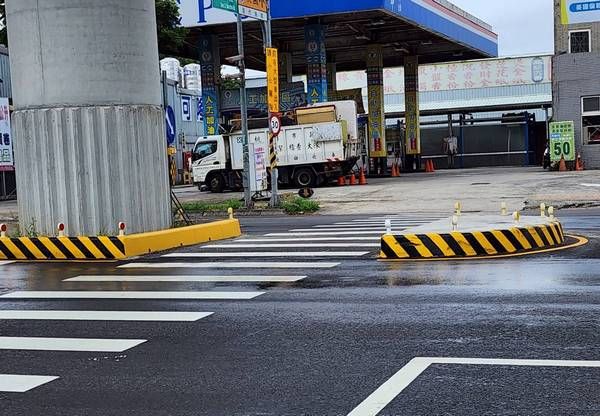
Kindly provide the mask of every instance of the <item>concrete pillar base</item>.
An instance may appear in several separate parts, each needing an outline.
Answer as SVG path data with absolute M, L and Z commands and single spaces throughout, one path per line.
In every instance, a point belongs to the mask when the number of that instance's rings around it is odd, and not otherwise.
M 116 105 L 110 106 L 64 107 L 18 110 L 13 113 L 20 227 L 23 234 L 39 233 L 45 235 L 55 235 L 57 223 L 65 223 L 67 236 L 116 234 L 119 220 L 126 223 L 128 233 L 154 231 L 170 227 L 171 223 L 169 186 L 166 171 L 166 145 L 164 141 L 164 113 L 158 105 Z

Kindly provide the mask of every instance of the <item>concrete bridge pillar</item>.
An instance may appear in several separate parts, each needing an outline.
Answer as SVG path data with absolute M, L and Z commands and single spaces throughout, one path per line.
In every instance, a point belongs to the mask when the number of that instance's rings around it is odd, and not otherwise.
M 164 229 L 171 225 L 170 200 L 167 172 L 164 113 L 161 107 L 161 99 L 154 0 L 7 0 L 6 5 L 14 99 L 13 127 L 14 131 L 20 224 L 22 229 L 52 235 L 58 222 L 64 222 L 69 235 L 90 235 L 116 232 L 118 221 L 126 222 L 129 233 Z

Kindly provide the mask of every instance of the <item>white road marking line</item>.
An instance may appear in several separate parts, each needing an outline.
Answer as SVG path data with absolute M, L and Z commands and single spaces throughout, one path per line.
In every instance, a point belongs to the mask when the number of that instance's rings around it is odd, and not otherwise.
M 360 247 L 380 247 L 380 243 L 334 243 L 324 242 L 322 243 L 288 243 L 266 244 L 245 244 L 241 243 L 225 244 L 217 244 L 201 247 L 201 249 L 222 249 L 233 248 L 237 249 L 244 248 L 317 248 L 321 247 L 326 248 L 337 248 Z
M 600 184 L 588 183 L 583 183 L 579 185 L 582 185 L 580 186 L 589 187 L 600 187 Z
M 248 239 L 244 239 L 236 240 L 242 243 L 251 243 L 274 242 L 291 242 L 306 241 L 310 242 L 319 241 L 376 241 L 380 240 L 380 237 L 374 236 L 341 237 L 331 236 L 333 237 L 315 237 L 301 238 L 303 237 L 295 238 L 266 238 Z
M 305 279 L 307 276 L 302 275 L 298 276 L 258 276 L 244 275 L 236 276 L 232 275 L 224 276 L 206 276 L 188 275 L 162 276 L 158 275 L 148 276 L 130 275 L 126 276 L 122 275 L 114 276 L 116 275 L 94 276 L 80 276 L 63 280 L 63 282 L 138 282 L 142 283 L 147 282 L 222 282 L 226 283 L 229 282 L 296 282 Z
M 14 263 L 14 261 L 0 261 L 0 266 L 8 265 Z
M 147 341 L 142 339 L 98 339 L 76 338 L 56 338 L 34 337 L 0 337 L 0 349 L 5 350 L 25 350 L 48 351 L 96 352 L 123 352 L 139 345 Z
M 0 374 L 0 392 L 17 393 L 24 393 L 35 388 L 53 381 L 59 379 L 59 377 L 55 376 L 20 375 L 4 374 Z
M 283 269 L 331 268 L 338 266 L 341 263 L 335 263 L 321 262 L 317 263 L 313 262 L 208 262 L 204 263 L 194 262 L 176 262 L 168 263 L 131 263 L 119 266 L 119 268 L 215 268 L 219 269 L 228 268 L 251 268 L 266 269 L 270 268 Z
M 76 311 L 72 310 L 66 311 L 44 310 L 0 310 L 0 319 L 7 320 L 63 320 L 86 321 L 150 321 L 157 322 L 161 321 L 170 322 L 193 322 L 207 317 L 213 314 L 212 312 L 182 312 L 126 311 Z
M 325 236 L 329 235 L 333 236 L 352 235 L 363 235 L 376 234 L 380 236 L 384 234 L 386 230 L 382 231 L 343 231 L 311 230 L 311 232 L 293 232 L 295 231 L 284 233 L 270 233 L 265 235 L 265 237 L 292 237 L 296 236 L 300 237 L 317 236 Z
M 579 361 L 557 360 L 535 360 L 501 359 L 461 358 L 437 358 L 417 357 L 412 360 L 383 384 L 353 410 L 347 416 L 374 416 L 378 414 L 432 364 L 465 365 L 521 366 L 546 367 L 559 367 L 600 368 L 600 361 Z
M 359 257 L 370 253 L 367 251 L 325 251 L 305 252 L 293 251 L 291 252 L 222 252 L 212 253 L 204 252 L 200 253 L 196 252 L 176 253 L 172 253 L 160 256 L 164 258 L 243 258 L 241 257 L 249 258 L 256 257 L 260 258 L 281 257 Z
M 244 292 L 223 292 L 211 291 L 195 292 L 191 291 L 187 292 L 163 291 L 17 291 L 0 296 L 0 298 L 39 299 L 142 299 L 188 299 L 201 300 L 205 299 L 232 300 L 245 300 L 255 298 L 265 293 L 252 291 Z
M 318 225 L 314 228 L 329 228 L 327 227 L 336 228 L 349 228 L 372 227 L 378 226 L 385 227 L 385 221 L 380 221 L 376 222 L 372 222 L 352 223 L 336 223 L 332 225 Z M 413 222 L 399 223 L 401 222 L 392 221 L 392 226 L 397 227 L 411 227 L 415 226 L 422 225 L 422 223 Z
M 293 229 L 288 232 L 296 233 L 303 232 L 301 233 L 318 232 L 358 232 L 373 231 L 378 232 L 386 230 L 385 226 L 380 226 L 378 227 L 372 227 L 350 228 L 325 228 L 317 229 L 313 228 L 307 229 Z M 399 229 L 399 227 L 393 227 L 391 228 Z

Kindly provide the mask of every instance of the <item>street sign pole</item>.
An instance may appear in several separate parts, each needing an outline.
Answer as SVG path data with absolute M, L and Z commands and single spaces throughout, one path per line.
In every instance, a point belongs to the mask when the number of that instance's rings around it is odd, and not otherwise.
M 279 206 L 280 200 L 278 192 L 278 172 L 277 165 L 275 164 L 271 166 L 271 194 L 270 206 L 275 207 Z M 271 12 L 270 0 L 267 3 L 267 19 L 265 23 L 265 52 L 268 48 L 272 48 Z M 274 154 L 270 156 L 275 157 L 276 148 L 275 143 L 277 139 L 273 137 L 271 123 L 269 122 L 270 139 L 272 144 L 270 151 Z M 271 120 L 272 113 L 269 110 L 268 119 Z
M 248 125 L 247 102 L 246 92 L 245 71 L 244 48 L 243 29 L 243 25 L 240 13 L 238 11 L 237 16 L 237 27 L 238 49 L 238 54 L 241 58 L 238 62 L 238 66 L 240 74 L 240 95 L 241 117 L 241 125 L 243 145 L 243 175 L 244 201 L 246 208 L 251 208 L 253 204 L 251 195 L 249 178 L 250 172 L 250 163 L 248 141 Z

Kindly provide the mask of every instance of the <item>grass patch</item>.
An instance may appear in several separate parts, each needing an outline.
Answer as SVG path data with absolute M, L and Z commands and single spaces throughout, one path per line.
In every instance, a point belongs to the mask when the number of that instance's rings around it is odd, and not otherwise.
M 203 202 L 199 201 L 191 202 L 186 202 L 182 203 L 184 210 L 189 213 L 198 213 L 216 211 L 227 211 L 229 207 L 237 210 L 243 207 L 243 202 L 239 201 L 241 200 L 234 199 L 218 202 Z
M 281 203 L 281 208 L 288 214 L 296 215 L 300 214 L 317 212 L 320 208 L 318 201 L 313 200 L 309 199 L 305 199 L 298 196 L 293 197 L 289 196 L 285 196 Z

